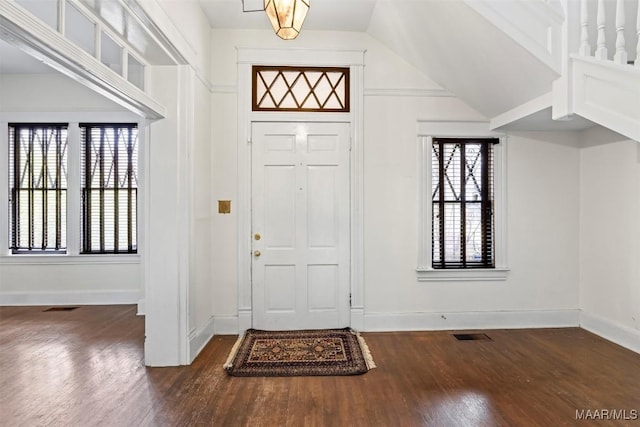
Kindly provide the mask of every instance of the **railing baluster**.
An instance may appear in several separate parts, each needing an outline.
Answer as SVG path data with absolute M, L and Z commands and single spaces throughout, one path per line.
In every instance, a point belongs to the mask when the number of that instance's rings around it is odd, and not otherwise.
M 625 38 L 624 34 L 625 24 L 625 6 L 624 8 L 625 0 L 617 0 L 616 9 L 616 20 L 615 24 L 616 32 L 616 51 L 614 57 L 614 61 L 618 63 L 626 65 L 628 55 L 627 55 Z
M 640 0 L 638 0 L 637 11 L 636 27 L 636 31 L 638 38 L 636 50 L 635 67 L 640 69 Z
M 606 27 L 605 4 L 605 0 L 598 0 L 597 9 L 597 15 L 596 19 L 597 21 L 597 46 L 595 54 L 595 57 L 602 60 L 608 60 L 608 53 L 606 45 L 606 38 L 605 31 Z
M 581 0 L 580 19 L 581 30 L 579 54 L 583 56 L 591 56 L 591 47 L 589 43 L 588 26 L 588 19 L 589 15 L 588 8 L 589 0 Z

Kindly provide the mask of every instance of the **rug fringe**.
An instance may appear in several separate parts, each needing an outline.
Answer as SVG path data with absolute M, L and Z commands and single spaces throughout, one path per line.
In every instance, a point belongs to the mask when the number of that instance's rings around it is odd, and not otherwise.
M 351 331 L 356 337 L 360 346 L 368 370 L 370 370 L 377 367 L 374 361 L 368 346 L 364 338 L 359 332 L 352 330 Z
M 232 348 L 228 357 L 224 365 L 223 364 L 223 368 L 227 370 L 233 367 L 233 361 L 238 352 L 241 343 L 244 337 L 244 333 L 243 335 L 240 335 Z

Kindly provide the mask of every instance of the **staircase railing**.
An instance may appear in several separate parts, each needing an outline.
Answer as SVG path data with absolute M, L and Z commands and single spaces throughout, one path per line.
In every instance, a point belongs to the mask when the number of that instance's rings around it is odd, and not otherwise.
M 625 36 L 627 19 L 626 5 L 633 3 L 623 0 L 616 0 L 615 7 L 615 19 L 611 20 L 607 15 L 606 0 L 581 0 L 580 11 L 580 38 L 579 55 L 589 57 L 591 56 L 599 60 L 610 60 L 623 65 L 633 62 L 636 68 L 640 68 L 640 0 L 636 2 L 637 8 L 635 20 L 635 28 L 632 28 L 632 33 L 638 37 L 635 46 L 629 46 Z M 607 32 L 608 26 L 613 24 L 615 29 L 615 47 L 612 57 L 609 51 L 608 47 Z M 589 19 L 595 11 L 596 37 L 593 41 L 592 32 L 590 26 L 594 21 Z M 635 51 L 635 61 L 629 61 L 630 53 Z M 592 56 L 592 49 L 595 45 L 595 51 Z

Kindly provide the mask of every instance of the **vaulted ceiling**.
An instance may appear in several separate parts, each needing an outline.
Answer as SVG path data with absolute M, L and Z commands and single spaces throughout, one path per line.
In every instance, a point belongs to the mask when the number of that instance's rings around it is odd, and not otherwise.
M 471 106 L 489 118 L 493 117 L 550 91 L 552 82 L 558 77 L 555 73 L 505 34 L 478 14 L 463 0 L 313 0 L 303 31 L 350 31 L 366 33 L 391 49 L 444 88 L 455 94 Z M 264 12 L 244 12 L 244 10 L 259 10 L 264 0 L 197 0 L 213 28 L 254 29 L 271 29 Z M 0 42 L 0 72 L 18 72 L 22 69 L 37 72 L 47 71 L 46 66 L 17 54 L 15 50 Z
M 310 10 L 302 31 L 331 31 L 335 30 L 365 32 L 394 51 L 430 78 L 489 118 L 493 117 L 549 92 L 552 82 L 559 76 L 503 32 L 477 13 L 464 0 L 312 0 Z M 256 29 L 269 29 L 270 25 L 264 13 L 243 13 L 243 9 L 259 8 L 262 0 L 205 0 L 199 1 L 213 28 Z

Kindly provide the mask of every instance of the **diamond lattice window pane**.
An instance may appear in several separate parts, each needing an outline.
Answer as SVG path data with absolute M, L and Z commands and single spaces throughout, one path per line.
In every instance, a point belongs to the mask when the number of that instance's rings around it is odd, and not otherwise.
M 253 111 L 303 111 L 326 112 L 349 112 L 349 68 L 294 67 L 253 66 Z

